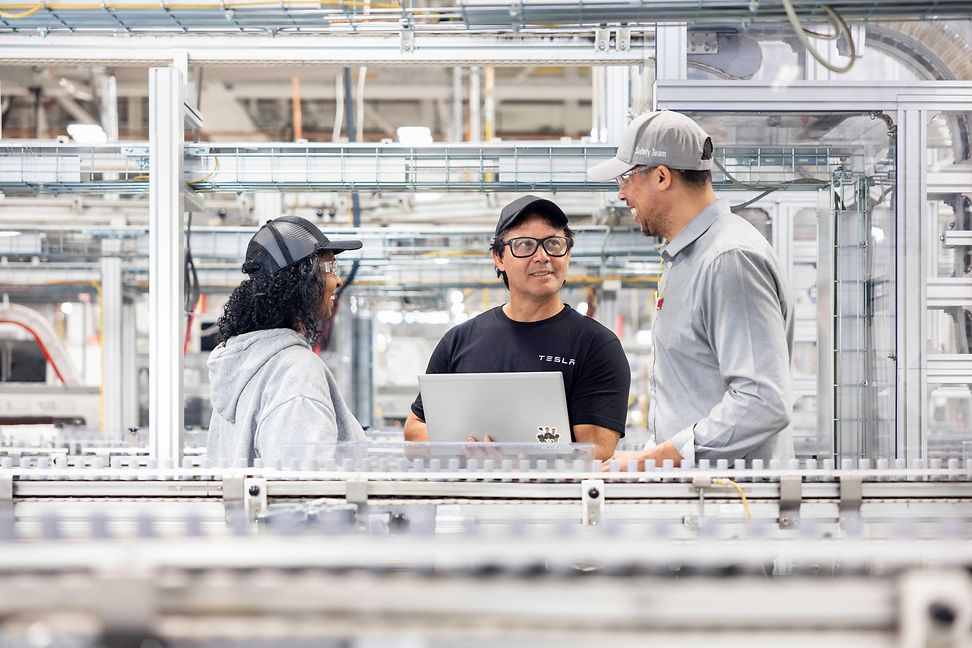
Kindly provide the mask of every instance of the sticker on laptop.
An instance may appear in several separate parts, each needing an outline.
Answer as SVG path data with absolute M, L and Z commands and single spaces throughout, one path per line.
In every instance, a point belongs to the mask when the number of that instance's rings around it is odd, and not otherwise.
M 556 427 L 546 426 L 539 426 L 538 431 L 537 438 L 540 443 L 560 443 L 560 435 L 558 432 Z

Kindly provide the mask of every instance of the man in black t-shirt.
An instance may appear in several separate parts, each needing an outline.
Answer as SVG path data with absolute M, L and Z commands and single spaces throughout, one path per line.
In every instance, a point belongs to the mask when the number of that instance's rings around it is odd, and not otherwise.
M 581 315 L 560 300 L 559 291 L 566 277 L 574 237 L 565 214 L 554 202 L 533 196 L 524 196 L 503 207 L 490 251 L 498 273 L 510 291 L 510 301 L 449 330 L 434 350 L 426 373 L 454 373 L 560 371 L 563 375 L 573 440 L 595 444 L 597 459 L 609 459 L 624 432 L 630 383 L 630 366 L 617 336 L 595 320 Z M 421 395 L 417 396 L 405 425 L 406 441 L 429 441 Z

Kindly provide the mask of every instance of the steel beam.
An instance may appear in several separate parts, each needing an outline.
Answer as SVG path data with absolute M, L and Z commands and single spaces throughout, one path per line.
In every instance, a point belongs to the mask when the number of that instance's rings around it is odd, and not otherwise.
M 720 0 L 682 0 L 678 2 L 645 2 L 641 0 L 520 0 L 512 6 L 501 0 L 464 0 L 426 5 L 370 5 L 362 12 L 358 6 L 311 4 L 288 0 L 256 7 L 249 3 L 230 5 L 220 2 L 190 4 L 162 0 L 156 6 L 116 2 L 94 5 L 78 0 L 41 5 L 29 15 L 0 18 L 0 30 L 24 32 L 130 33 L 215 35 L 294 34 L 351 33 L 361 31 L 399 35 L 405 26 L 407 35 L 480 31 L 515 33 L 523 31 L 548 32 L 551 28 L 598 29 L 609 26 L 640 27 L 659 22 L 683 22 L 695 25 L 785 24 L 788 18 L 782 1 Z M 923 2 L 842 1 L 833 5 L 848 22 L 884 20 L 968 19 L 969 5 L 965 0 L 937 0 L 933 5 Z M 824 18 L 818 2 L 792 2 L 802 21 L 816 22 Z
M 834 292 L 835 266 L 835 251 L 833 243 L 836 235 L 835 220 L 829 191 L 818 191 L 817 196 L 818 241 L 817 262 L 817 334 L 816 339 L 817 363 L 817 451 L 820 458 L 835 458 L 837 446 L 835 435 L 835 415 L 836 411 L 835 394 L 835 320 L 836 304 Z
M 688 44 L 688 32 L 686 23 L 657 24 L 655 35 L 656 58 L 655 62 L 656 77 L 659 81 L 680 80 L 686 80 L 688 73 L 688 62 L 687 58 Z
M 972 306 L 972 279 L 946 277 L 948 278 L 931 278 L 927 280 L 927 307 L 932 308 L 965 307 Z
M 972 231 L 949 231 L 944 234 L 943 242 L 945 247 L 972 247 Z
M 795 82 L 783 88 L 764 83 L 741 83 L 734 81 L 676 81 L 659 79 L 657 83 L 658 107 L 687 112 L 717 111 L 722 112 L 793 112 L 802 113 L 823 111 L 832 112 L 854 112 L 887 111 L 893 113 L 904 103 L 919 104 L 930 110 L 972 110 L 972 89 L 966 81 L 863 82 L 859 81 Z
M 118 438 L 123 428 L 123 364 L 122 261 L 119 256 L 107 256 L 101 259 L 101 298 L 100 302 L 102 326 L 101 336 L 102 356 L 102 394 L 101 429 L 113 438 Z M 118 244 L 117 240 L 105 241 L 105 245 Z
M 0 63 L 7 65 L 79 64 L 126 65 L 161 65 L 171 63 L 174 51 L 186 51 L 189 65 L 273 66 L 286 65 L 387 66 L 441 66 L 478 64 L 497 66 L 551 65 L 564 66 L 641 65 L 650 59 L 652 40 L 646 39 L 625 50 L 610 48 L 596 50 L 588 39 L 550 35 L 545 38 L 503 38 L 468 35 L 458 36 L 418 35 L 411 50 L 403 51 L 398 33 L 382 36 L 360 35 L 304 36 L 292 38 L 209 36 L 204 39 L 188 36 L 51 36 L 41 37 L 28 34 L 0 35 Z
M 897 139 L 896 220 L 895 244 L 896 254 L 896 296 L 898 317 L 896 324 L 897 369 L 896 408 L 896 457 L 907 458 L 925 457 L 927 440 L 924 434 L 927 425 L 926 376 L 922 369 L 924 362 L 927 319 L 926 312 L 927 276 L 925 264 L 926 231 L 924 225 L 927 206 L 925 160 L 927 140 L 927 111 L 920 109 L 902 109 L 897 111 L 898 135 Z
M 612 146 L 620 145 L 621 138 L 631 116 L 630 110 L 632 102 L 630 72 L 629 68 L 612 67 L 605 70 L 605 92 L 604 101 L 606 129 L 606 143 Z
M 966 162 L 939 169 L 927 170 L 928 191 L 930 196 L 961 194 L 967 194 L 972 195 L 972 164 Z
M 183 172 L 184 104 L 185 82 L 180 71 L 173 67 L 150 69 L 150 254 L 149 259 L 150 345 L 149 356 L 150 390 L 149 407 L 150 453 L 159 460 L 181 460 L 184 428 L 183 383 L 184 288 L 183 283 L 184 247 Z
M 972 355 L 964 354 L 929 354 L 927 361 L 927 380 L 930 385 L 972 385 Z

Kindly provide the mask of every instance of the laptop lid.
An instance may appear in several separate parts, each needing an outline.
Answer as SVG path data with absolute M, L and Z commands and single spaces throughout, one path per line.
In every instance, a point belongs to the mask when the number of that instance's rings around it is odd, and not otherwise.
M 470 373 L 419 375 L 419 381 L 430 442 L 465 442 L 470 435 L 481 441 L 487 433 L 498 443 L 571 443 L 571 434 L 562 372 L 549 372 Z

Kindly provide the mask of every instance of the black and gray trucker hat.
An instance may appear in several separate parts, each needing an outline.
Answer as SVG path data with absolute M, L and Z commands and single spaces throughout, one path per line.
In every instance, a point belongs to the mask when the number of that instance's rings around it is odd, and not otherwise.
M 242 271 L 251 276 L 269 276 L 282 269 L 290 266 L 313 254 L 328 251 L 338 254 L 343 251 L 360 249 L 363 243 L 358 240 L 331 241 L 310 221 L 298 216 L 283 216 L 269 221 L 261 227 L 248 243 Z
M 568 218 L 561 208 L 550 200 L 531 195 L 525 195 L 507 204 L 502 210 L 495 229 L 495 237 L 499 238 L 504 232 L 512 227 L 522 218 L 532 214 L 538 214 L 548 217 L 558 228 L 568 225 Z
M 683 114 L 667 110 L 644 113 L 633 120 L 626 129 L 614 157 L 589 169 L 587 173 L 589 179 L 599 182 L 609 181 L 639 166 L 653 167 L 663 165 L 671 169 L 684 170 L 708 170 L 712 168 L 712 140 L 697 122 Z

